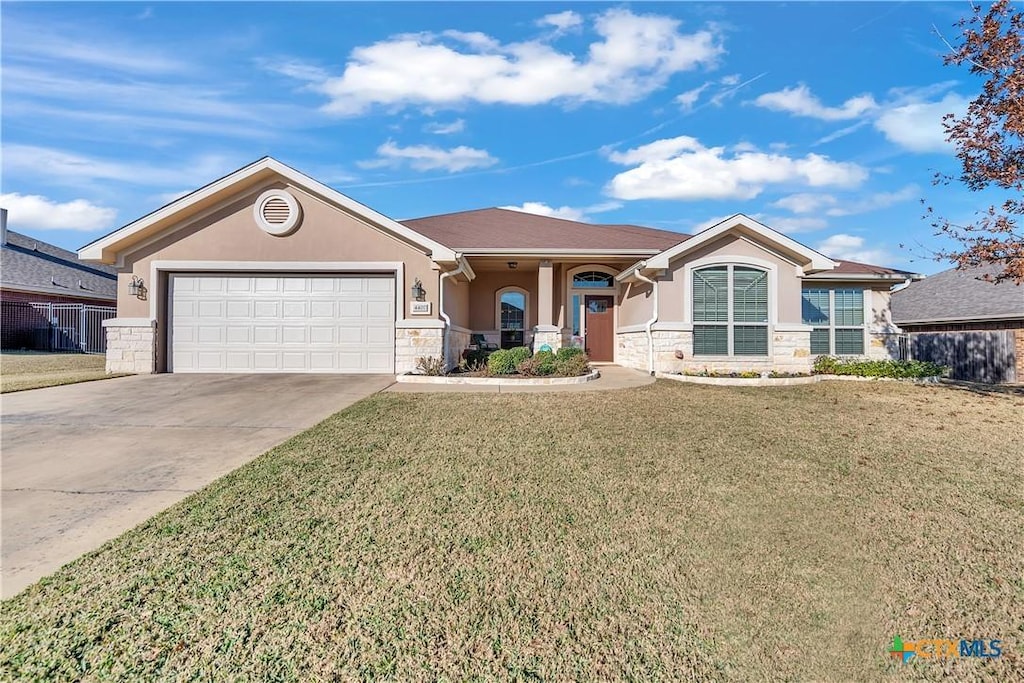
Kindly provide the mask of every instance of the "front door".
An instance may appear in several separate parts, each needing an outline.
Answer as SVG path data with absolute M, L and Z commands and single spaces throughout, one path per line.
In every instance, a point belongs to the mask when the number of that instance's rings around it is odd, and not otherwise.
M 586 295 L 585 300 L 585 344 L 586 352 L 592 361 L 613 362 L 614 350 L 614 297 L 608 296 Z

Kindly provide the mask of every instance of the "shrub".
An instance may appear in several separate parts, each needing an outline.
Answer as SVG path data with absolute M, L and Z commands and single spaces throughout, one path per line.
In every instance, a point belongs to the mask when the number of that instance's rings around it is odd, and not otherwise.
M 919 378 L 943 375 L 947 371 L 945 367 L 931 362 L 911 360 L 875 360 L 845 359 L 828 356 L 819 356 L 815 361 L 813 370 L 815 374 L 823 374 L 846 375 L 869 377 L 906 378 Z
M 563 346 L 557 350 L 556 358 L 560 361 L 564 361 L 576 356 L 584 355 L 583 348 L 568 346 Z
M 558 376 L 571 377 L 583 375 L 589 371 L 589 366 L 587 357 L 581 353 L 576 354 L 572 354 L 567 357 L 559 358 L 556 356 L 554 364 L 555 372 Z
M 516 370 L 516 363 L 509 350 L 499 350 L 491 353 L 487 360 L 487 369 L 488 373 L 493 375 L 508 374 L 513 374 Z
M 513 359 L 513 365 L 516 366 L 523 361 L 529 358 L 533 355 L 529 347 L 522 346 L 520 347 L 514 347 L 508 350 L 511 358 Z
M 524 360 L 518 364 L 517 369 L 520 374 L 527 376 L 545 376 L 553 374 L 556 370 L 555 357 L 553 353 L 549 351 L 539 351 L 533 356 Z
M 430 357 L 418 357 L 416 363 L 416 369 L 418 373 L 431 376 L 440 376 L 445 374 L 446 370 L 444 358 L 440 357 L 428 356 Z

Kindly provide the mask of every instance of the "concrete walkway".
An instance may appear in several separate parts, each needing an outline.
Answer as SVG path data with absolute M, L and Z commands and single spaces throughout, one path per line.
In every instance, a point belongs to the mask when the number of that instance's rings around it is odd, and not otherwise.
M 299 432 L 351 404 L 390 385 L 393 375 L 180 375 L 166 374 L 112 379 L 5 394 L 2 398 L 2 541 L 0 545 L 1 596 L 7 598 L 84 553 L 94 549 Z
M 389 387 L 387 391 L 405 393 L 481 393 L 536 393 L 596 391 L 634 388 L 654 383 L 655 379 L 644 372 L 611 364 L 595 364 L 602 376 L 596 380 L 580 384 L 544 386 L 512 385 L 428 384 L 396 383 Z

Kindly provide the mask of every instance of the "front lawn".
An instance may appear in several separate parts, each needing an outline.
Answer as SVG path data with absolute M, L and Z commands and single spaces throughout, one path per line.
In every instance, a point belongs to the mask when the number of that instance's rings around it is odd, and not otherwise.
M 4 393 L 102 379 L 109 377 L 105 371 L 105 357 L 101 355 L 67 353 L 5 352 L 0 357 L 0 392 Z
M 0 677 L 17 679 L 172 680 L 736 680 L 1019 679 L 1024 676 L 1024 480 L 1021 443 L 1024 400 L 933 386 L 835 382 L 787 388 L 722 388 L 662 381 L 640 389 L 609 392 L 524 394 L 378 394 L 347 409 L 0 605 Z M 896 663 L 886 652 L 897 633 L 906 641 L 930 638 L 1002 639 L 1000 659 Z

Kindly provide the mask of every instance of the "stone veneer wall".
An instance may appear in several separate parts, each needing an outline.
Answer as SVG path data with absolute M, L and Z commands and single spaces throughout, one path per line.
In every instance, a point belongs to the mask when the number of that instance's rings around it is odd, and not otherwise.
M 801 373 L 810 373 L 814 359 L 810 355 L 810 330 L 773 330 L 772 335 L 772 357 L 758 357 L 706 358 L 693 356 L 693 331 L 673 330 L 659 330 L 655 328 L 653 332 L 655 371 L 669 373 L 688 371 L 697 372 L 704 370 L 720 372 L 737 372 L 755 370 Z M 646 334 L 643 330 L 617 333 L 615 362 L 624 366 L 646 371 L 648 347 Z
M 545 344 L 549 345 L 553 351 L 557 351 L 563 344 L 562 330 L 548 331 L 535 330 L 533 336 L 533 348 L 535 353 L 538 349 Z
M 396 375 L 414 371 L 419 357 L 437 357 L 442 355 L 443 335 L 444 329 L 439 327 L 409 328 L 397 327 L 396 332 L 395 347 L 396 345 L 395 368 Z
M 899 340 L 900 334 L 893 332 L 869 332 L 868 337 L 868 345 L 865 351 L 865 356 L 869 358 L 878 360 L 895 359 L 899 359 Z
M 449 369 L 458 366 L 462 358 L 463 351 L 469 347 L 471 336 L 471 332 L 463 328 L 453 327 L 449 329 L 446 354 L 446 364 Z
M 152 374 L 156 371 L 156 321 L 112 318 L 103 322 L 106 332 L 107 345 L 106 358 L 106 373 Z

